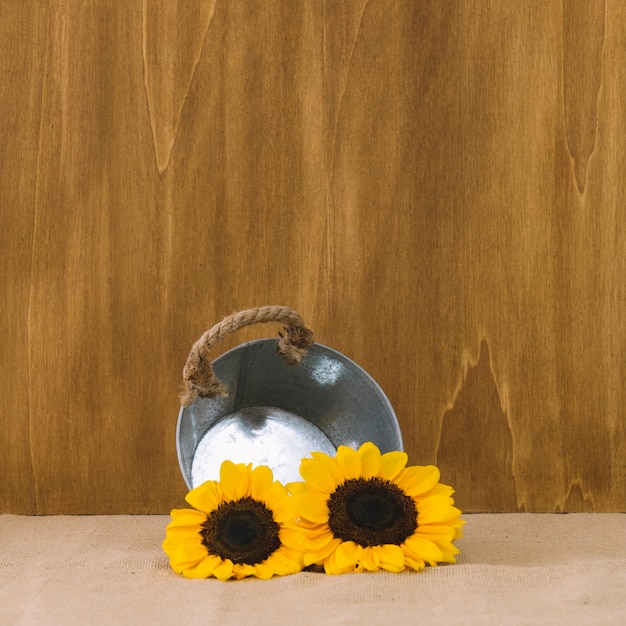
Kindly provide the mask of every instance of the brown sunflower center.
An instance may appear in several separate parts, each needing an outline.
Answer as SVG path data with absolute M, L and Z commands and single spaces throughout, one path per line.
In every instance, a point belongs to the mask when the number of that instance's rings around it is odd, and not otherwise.
M 281 544 L 279 537 L 279 525 L 275 521 L 271 510 L 263 503 L 250 497 L 246 497 L 235 501 L 223 502 L 208 517 L 201 531 L 203 543 L 210 553 L 219 556 L 223 559 L 230 559 L 233 563 L 253 565 L 261 562 L 268 558 Z
M 349 479 L 337 487 L 328 500 L 329 516 L 329 526 L 334 536 L 344 541 L 353 541 L 363 547 L 388 544 L 400 545 L 417 530 L 417 510 L 413 499 L 395 484 L 387 480 L 375 477 L 368 479 Z

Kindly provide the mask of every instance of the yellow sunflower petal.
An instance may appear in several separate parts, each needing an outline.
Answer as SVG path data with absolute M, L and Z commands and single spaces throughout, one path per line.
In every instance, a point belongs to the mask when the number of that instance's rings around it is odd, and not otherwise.
M 186 543 L 193 544 L 201 544 L 201 534 L 203 529 L 203 525 L 176 525 L 171 523 L 166 529 L 166 540 L 172 545 L 179 544 L 181 545 Z
M 433 565 L 442 560 L 443 556 L 441 551 L 436 544 L 423 537 L 422 537 L 415 534 L 405 540 L 405 548 L 413 558 L 418 558 Z
M 233 571 L 233 562 L 229 559 L 225 559 L 213 569 L 213 576 L 220 580 L 227 580 L 232 577 Z
M 423 497 L 428 497 L 436 495 L 449 496 L 455 493 L 455 490 L 450 486 L 440 483 L 436 484 L 432 490 L 427 493 L 421 495 L 425 496 Z
M 326 572 L 330 574 L 339 574 L 353 571 L 363 552 L 363 547 L 351 541 L 343 541 L 337 548 L 330 557 L 324 564 Z
M 202 526 L 198 525 L 196 526 L 169 526 L 166 530 L 166 538 L 171 541 L 174 541 L 179 543 L 187 541 L 194 541 L 197 536 L 199 536 L 202 530 Z
M 201 543 L 200 539 L 191 538 L 191 540 L 180 540 L 175 538 L 167 537 L 162 543 L 162 548 L 171 560 L 187 563 L 199 561 L 207 555 L 207 548 Z
M 333 541 L 334 535 L 328 528 L 327 531 L 318 536 L 305 535 L 301 535 L 298 542 L 302 549 L 309 551 L 315 551 L 322 550 Z
M 305 481 L 307 485 L 315 490 L 325 494 L 331 494 L 337 486 L 337 484 L 327 464 L 324 463 L 317 459 L 311 458 L 306 458 L 301 460 L 300 469 L 300 474 Z
M 312 493 L 310 494 L 303 494 L 293 497 L 295 510 L 298 515 L 310 521 L 318 523 L 327 523 L 329 512 L 328 510 L 327 501 L 323 496 Z
M 247 564 L 233 564 L 233 577 L 237 579 L 241 579 L 250 576 L 256 576 L 256 566 Z
M 452 541 L 462 536 L 461 528 L 464 524 L 464 520 L 457 519 L 448 522 L 434 523 L 428 524 L 422 523 L 419 527 L 417 532 L 420 535 L 426 536 L 428 539 L 442 541 Z
M 441 524 L 456 521 L 462 512 L 451 504 L 452 499 L 444 496 L 434 496 L 418 501 L 418 524 Z
M 286 554 L 279 549 L 269 555 L 265 561 L 265 564 L 271 569 L 273 573 L 279 576 L 286 576 L 290 574 L 294 574 L 301 569 L 296 561 L 292 559 Z
M 274 482 L 273 473 L 269 467 L 262 465 L 251 470 L 250 477 L 250 493 L 251 497 L 257 500 L 263 500 L 265 494 L 270 488 Z
M 416 497 L 426 493 L 433 489 L 440 479 L 440 470 L 435 466 L 430 465 L 426 466 L 415 466 L 407 468 L 398 479 L 396 484 L 411 497 Z
M 236 464 L 231 461 L 227 460 L 222 463 L 220 470 L 220 484 L 225 501 L 235 501 L 249 495 L 250 482 L 249 479 L 249 467 L 243 464 Z
M 294 518 L 293 502 L 286 488 L 278 481 L 274 481 L 266 491 L 264 497 L 257 500 L 264 503 L 272 512 L 275 521 L 280 524 L 286 523 Z
M 360 558 L 359 563 L 365 570 L 370 571 L 377 571 L 380 567 L 380 558 L 377 550 L 373 546 L 363 547 L 363 552 Z
M 377 446 L 371 442 L 366 442 L 358 450 L 361 460 L 361 476 L 366 479 L 371 478 L 378 475 L 380 471 L 380 464 L 381 454 Z
M 191 525 L 203 523 L 206 519 L 206 514 L 195 509 L 186 509 L 172 509 L 170 513 L 171 521 L 168 525 Z
M 405 556 L 401 547 L 393 544 L 386 544 L 379 546 L 375 546 L 380 560 L 380 567 L 388 571 L 395 572 L 399 572 L 403 570 L 405 566 L 404 564 Z
M 175 509 L 170 512 L 171 519 L 166 528 L 166 534 L 185 532 L 198 532 L 202 524 L 206 521 L 207 517 L 204 513 L 191 509 Z
M 340 544 L 335 552 L 335 556 L 337 561 L 337 565 L 341 568 L 353 568 L 359 560 L 363 551 L 363 547 L 352 541 L 345 541 Z
M 288 547 L 299 550 L 301 549 L 301 543 L 302 533 L 295 529 L 287 527 L 282 527 L 279 532 L 279 538 L 282 544 Z
M 452 526 L 423 524 L 417 529 L 417 534 L 437 543 L 442 542 L 452 542 L 456 537 L 457 529 Z
M 208 555 L 194 567 L 185 568 L 182 573 L 185 578 L 197 578 L 202 579 L 209 578 L 212 574 L 215 567 L 221 563 L 222 559 L 215 555 Z
M 303 528 L 301 520 L 292 525 L 290 524 L 283 527 L 279 535 L 283 543 L 292 547 L 297 548 L 304 543 L 315 542 L 316 540 L 329 534 L 332 536 L 327 524 L 321 524 L 316 527 L 312 527 L 308 529 Z M 324 542 L 322 542 L 314 545 L 320 545 Z
M 271 579 L 274 575 L 272 568 L 266 563 L 268 562 L 264 562 L 255 565 L 255 577 L 265 580 Z
M 311 453 L 311 457 L 318 462 L 321 463 L 332 476 L 336 486 L 340 484 L 344 481 L 344 477 L 341 472 L 337 464 L 336 456 L 332 457 L 322 452 L 316 451 Z
M 453 546 L 449 546 L 453 549 L 451 550 L 447 550 L 441 549 L 442 557 L 440 562 L 445 563 L 456 563 L 456 559 L 454 555 L 459 553 L 458 549 Z
M 303 554 L 302 550 L 292 548 L 288 546 L 284 545 L 277 550 L 284 554 L 292 561 L 297 565 L 299 569 L 303 569 Z
M 200 531 L 183 532 L 176 529 L 174 530 L 168 530 L 168 531 L 162 545 L 163 550 L 170 556 L 177 552 L 181 546 L 202 546 L 200 539 Z M 195 557 L 191 557 L 192 561 Z
M 302 493 L 307 490 L 306 484 L 300 481 L 298 482 L 290 482 L 285 485 L 289 493 L 293 495 L 298 495 L 296 494 Z
M 207 481 L 193 489 L 186 495 L 185 500 L 193 507 L 207 514 L 212 512 L 219 504 L 222 500 L 222 494 L 218 483 L 214 481 Z
M 199 561 L 199 559 L 188 563 L 183 562 L 179 562 L 176 558 L 169 556 L 169 562 L 171 567 L 174 572 L 181 575 L 185 568 L 195 566 Z
M 296 573 L 302 569 L 300 562 L 296 559 L 292 558 L 292 553 L 287 552 L 284 550 L 279 548 L 266 559 L 265 564 L 271 569 L 274 574 L 281 575 L 287 575 Z
M 361 473 L 361 458 L 357 451 L 347 446 L 340 445 L 337 450 L 336 462 L 342 474 L 346 480 L 354 479 L 359 477 Z
M 405 467 L 408 460 L 408 455 L 402 451 L 392 451 L 382 455 L 380 461 L 380 477 L 384 478 L 388 480 L 393 480 L 401 471 Z
M 326 522 L 322 523 L 312 522 L 314 521 L 307 520 L 301 517 L 298 517 L 295 523 L 295 528 L 303 532 L 315 534 L 319 535 L 323 530 L 328 528 L 328 524 Z M 296 515 L 298 515 L 297 509 L 293 508 Z M 294 527 L 290 522 L 289 526 L 290 528 Z
M 341 539 L 335 538 L 326 546 L 322 549 L 305 552 L 303 556 L 305 567 L 314 564 L 323 564 L 337 548 L 341 543 Z
M 199 533 L 189 534 L 185 535 L 168 535 L 164 540 L 162 545 L 170 550 L 170 552 L 175 552 L 185 559 L 190 560 L 204 556 L 208 552 L 202 541 Z
M 424 569 L 425 565 L 424 561 L 417 559 L 412 558 L 405 555 L 405 564 L 412 569 L 416 571 L 420 571 Z

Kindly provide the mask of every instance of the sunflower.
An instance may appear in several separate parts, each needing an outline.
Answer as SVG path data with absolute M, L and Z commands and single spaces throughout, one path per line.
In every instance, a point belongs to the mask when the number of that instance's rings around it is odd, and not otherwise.
M 175 509 L 171 511 L 171 520 L 166 529 L 166 537 L 162 545 L 174 571 L 188 578 L 240 579 L 249 576 L 268 579 L 275 575 L 294 574 L 303 568 L 301 552 L 285 546 L 284 539 L 292 532 L 293 520 L 292 498 L 281 483 L 273 480 L 272 470 L 265 466 L 254 467 L 225 460 L 220 469 L 220 481 L 208 481 L 190 491 L 185 499 L 195 509 Z
M 299 522 L 299 530 L 287 538 L 291 546 L 304 552 L 304 566 L 322 565 L 327 574 L 338 574 L 353 571 L 374 571 L 380 569 L 396 572 L 409 568 L 420 571 L 427 564 L 433 566 L 439 563 L 453 563 L 459 551 L 452 542 L 462 536 L 461 511 L 453 506 L 453 488 L 439 483 L 440 472 L 434 465 L 406 467 L 408 457 L 405 452 L 397 451 L 382 454 L 372 442 L 366 442 L 357 450 L 340 445 L 334 459 L 319 451 L 301 461 L 300 473 L 304 481 L 287 485 L 293 495 L 295 512 Z

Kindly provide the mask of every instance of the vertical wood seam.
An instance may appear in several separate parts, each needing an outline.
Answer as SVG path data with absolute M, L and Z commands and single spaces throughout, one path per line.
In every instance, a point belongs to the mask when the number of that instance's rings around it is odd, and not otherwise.
M 51 39 L 50 35 L 51 21 L 50 9 L 47 7 L 46 22 L 45 49 L 41 87 L 39 113 L 39 125 L 37 139 L 37 152 L 35 160 L 35 181 L 33 193 L 33 214 L 31 244 L 31 251 L 29 289 L 26 320 L 27 332 L 27 365 L 28 369 L 27 382 L 27 408 L 29 463 L 33 484 L 33 496 L 35 508 L 34 514 L 39 514 L 39 487 L 35 468 L 36 466 L 33 445 L 33 416 L 32 412 L 33 400 L 32 354 L 33 350 L 32 339 L 33 335 L 32 328 L 33 302 L 34 296 L 36 251 L 38 243 L 40 171 L 40 161 L 42 150 L 42 140 L 44 120 L 44 105 L 49 64 Z
M 158 173 L 163 174 L 168 167 L 173 147 L 176 142 L 180 121 L 197 69 L 198 65 L 203 53 L 209 30 L 214 18 L 217 4 L 217 0 L 215 0 L 213 11 L 208 20 L 199 50 L 192 69 L 176 114 L 176 120 L 171 141 L 166 149 L 166 154 L 160 154 L 157 114 L 152 100 L 148 78 L 149 70 L 147 55 L 147 13 L 146 9 L 148 0 L 143 0 L 142 29 L 142 52 L 144 71 L 144 85 L 152 134 Z
M 598 124 L 598 103 L 602 86 L 602 81 L 604 61 L 604 49 L 606 41 L 606 5 L 602 0 L 602 42 L 597 56 L 598 76 L 597 90 L 595 91 L 592 116 L 593 120 L 593 135 L 587 155 L 585 136 L 577 137 L 572 137 L 573 131 L 569 112 L 578 105 L 579 109 L 583 102 L 571 102 L 569 90 L 566 86 L 566 73 L 571 70 L 568 59 L 568 52 L 565 40 L 566 36 L 566 18 L 567 6 L 572 4 L 573 0 L 563 0 L 562 7 L 562 48 L 563 54 L 561 76 L 563 95 L 563 107 L 565 131 L 565 140 L 568 152 L 573 164 L 573 172 L 577 190 L 580 196 L 584 195 L 586 185 L 588 166 L 596 148 Z M 580 145 L 574 145 L 577 138 Z M 585 6 L 593 7 L 593 3 Z

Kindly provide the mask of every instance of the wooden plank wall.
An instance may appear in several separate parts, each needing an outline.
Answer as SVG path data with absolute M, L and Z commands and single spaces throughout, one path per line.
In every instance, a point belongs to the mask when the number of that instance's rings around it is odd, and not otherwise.
M 626 5 L 620 0 L 419 1 L 405 0 L 181 0 L 168 2 L 100 0 L 11 0 L 0 3 L 0 288 L 2 295 L 0 370 L 0 511 L 20 513 L 160 513 L 180 504 L 186 490 L 176 462 L 175 432 L 182 367 L 192 343 L 224 315 L 253 306 L 281 303 L 299 310 L 320 341 L 354 358 L 379 381 L 397 411 L 411 463 L 437 463 L 466 511 L 626 511 L 626 218 Z M 226 343 L 275 334 L 277 328 L 256 327 Z

